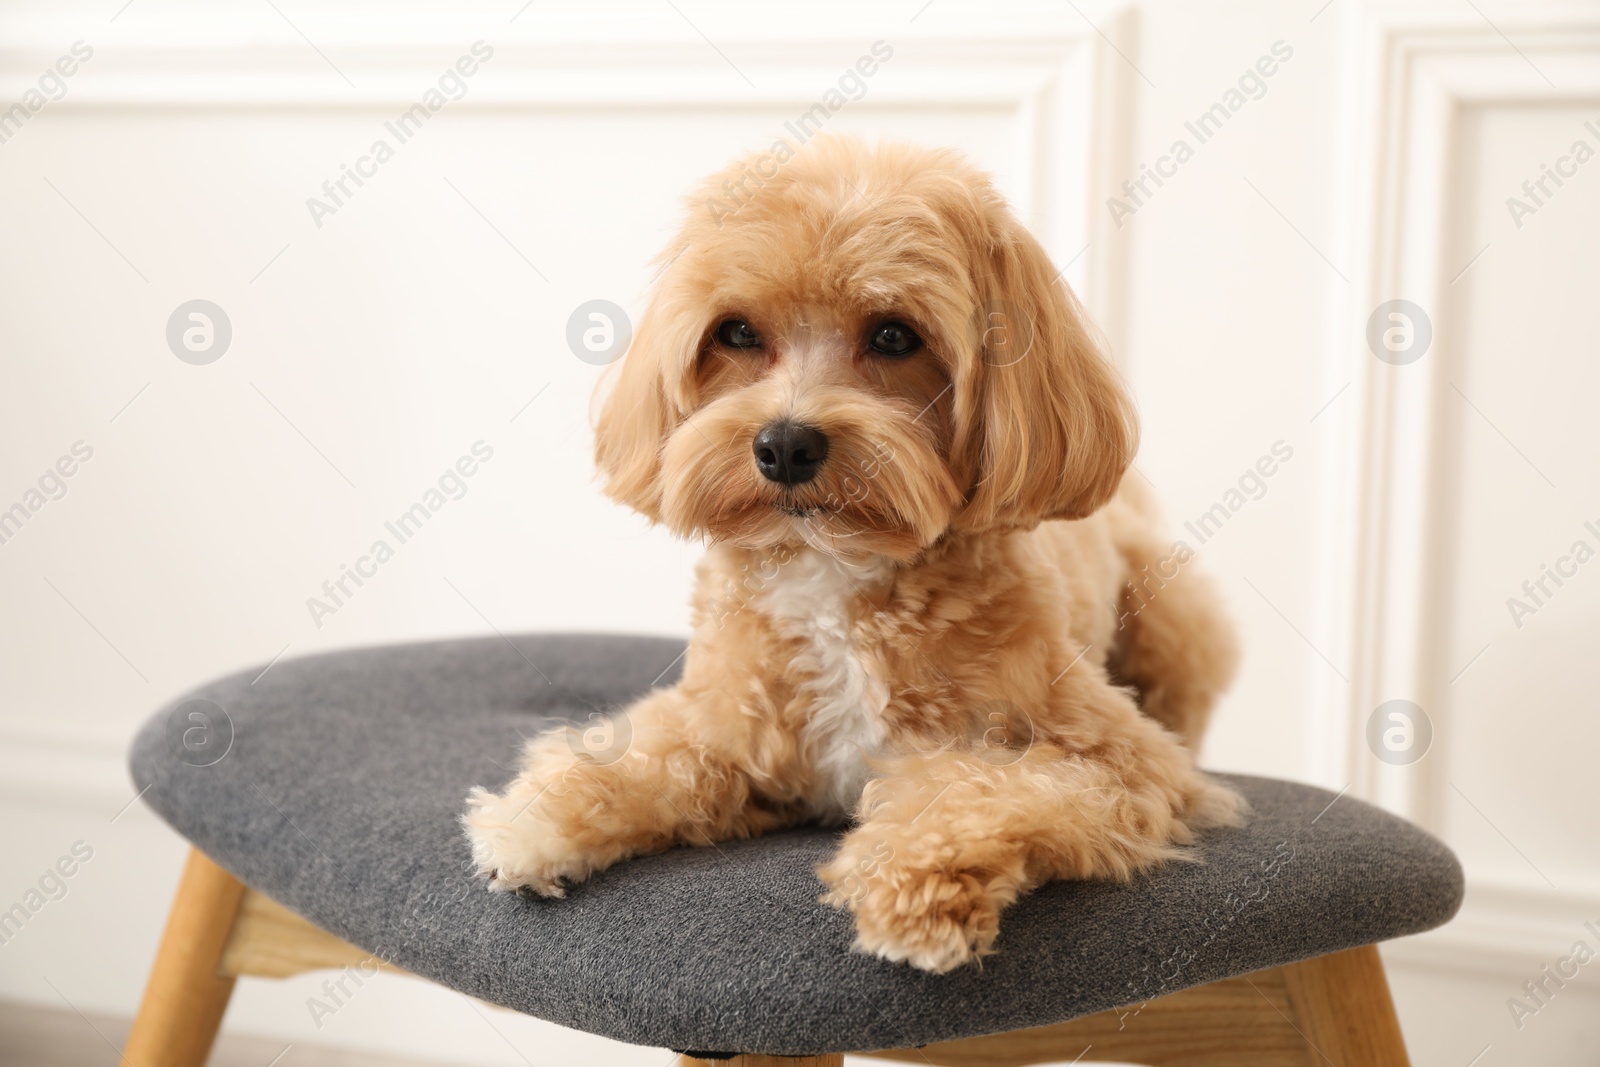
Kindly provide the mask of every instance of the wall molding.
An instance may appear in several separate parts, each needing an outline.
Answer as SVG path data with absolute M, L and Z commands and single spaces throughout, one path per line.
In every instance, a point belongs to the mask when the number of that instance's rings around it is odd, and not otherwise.
M 643 7 L 637 19 L 531 9 L 514 24 L 482 12 L 385 18 L 335 6 L 303 19 L 324 57 L 277 16 L 229 18 L 226 26 L 165 11 L 112 26 L 59 17 L 23 20 L 0 55 L 0 99 L 8 103 L 76 39 L 92 40 L 96 53 L 41 118 L 97 111 L 405 110 L 476 40 L 483 39 L 496 51 L 447 111 L 464 113 L 779 108 L 801 115 L 878 39 L 896 50 L 851 108 L 913 108 L 933 105 L 1003 109 L 1015 113 L 1019 133 L 1010 189 L 1019 212 L 1035 223 L 1038 234 L 1118 351 L 1126 287 L 1106 211 L 1097 209 L 1120 178 L 1129 152 L 1131 71 L 1101 33 L 1130 40 L 1133 24 L 1123 2 L 1084 5 L 1082 14 L 1042 3 L 996 4 L 979 33 L 966 24 L 941 30 L 937 10 L 915 23 L 842 3 L 823 4 L 801 27 L 777 10 L 721 12 L 714 45 L 667 7 Z
M 0 729 L 0 801 L 26 807 L 46 807 L 77 813 L 102 813 L 109 820 L 136 794 L 127 767 L 125 747 L 113 741 Z
M 1325 513 L 1337 518 L 1337 528 L 1324 544 L 1328 595 L 1317 631 L 1351 671 L 1349 687 L 1323 686 L 1311 740 L 1318 776 L 1439 833 L 1449 792 L 1449 746 L 1438 742 L 1451 720 L 1448 680 L 1461 665 L 1444 662 L 1451 602 L 1443 575 L 1452 551 L 1450 515 L 1458 469 L 1450 444 L 1459 428 L 1445 406 L 1457 348 L 1444 315 L 1434 315 L 1432 348 L 1420 361 L 1401 367 L 1381 363 L 1366 349 L 1365 326 L 1370 310 L 1389 298 L 1408 298 L 1430 310 L 1444 306 L 1449 284 L 1474 253 L 1449 241 L 1463 112 L 1474 107 L 1507 104 L 1563 104 L 1600 99 L 1600 16 L 1590 9 L 1495 12 L 1492 26 L 1473 7 L 1401 7 L 1371 1 L 1346 17 L 1347 47 L 1360 59 L 1354 95 L 1359 102 L 1348 123 L 1344 201 L 1357 205 L 1350 225 L 1353 278 L 1333 305 L 1336 321 L 1346 324 L 1328 353 L 1328 380 L 1349 380 L 1355 409 L 1338 429 L 1333 450 L 1346 458 Z M 1463 911 L 1448 927 L 1400 942 L 1385 951 L 1408 966 L 1448 972 L 1517 970 L 1582 935 L 1582 918 L 1600 920 L 1600 890 L 1562 894 L 1543 884 L 1497 883 L 1471 878 Z M 1408 767 L 1388 767 L 1369 756 L 1364 739 L 1367 718 L 1380 703 L 1397 697 L 1417 702 L 1433 719 L 1436 744 L 1424 759 Z
M 1366 350 L 1366 312 L 1384 300 L 1401 296 L 1435 307 L 1471 251 L 1456 260 L 1443 231 L 1453 200 L 1449 181 L 1456 165 L 1457 126 L 1463 109 L 1484 104 L 1600 99 L 1600 19 L 1592 14 L 1563 21 L 1506 18 L 1501 27 L 1517 33 L 1518 47 L 1561 82 L 1553 89 L 1472 10 L 1450 15 L 1433 8 L 1397 15 L 1385 6 L 1359 13 L 1362 106 L 1355 124 L 1358 149 L 1349 153 L 1357 215 L 1354 277 L 1337 347 L 1329 356 L 1336 368 L 1351 376 L 1357 411 L 1347 425 L 1350 462 L 1337 487 L 1337 513 L 1348 516 L 1332 555 L 1336 580 L 1323 632 L 1330 633 L 1353 668 L 1348 692 L 1313 744 L 1337 754 L 1322 765 L 1325 778 L 1354 782 L 1353 793 L 1437 829 L 1441 751 L 1408 768 L 1386 768 L 1369 758 L 1362 740 L 1366 717 L 1383 700 L 1404 696 L 1447 718 L 1434 621 L 1450 610 L 1439 596 L 1436 549 L 1442 505 L 1433 473 L 1454 467 L 1440 450 L 1450 428 L 1437 408 L 1454 359 L 1448 322 L 1436 322 L 1432 348 L 1424 359 L 1403 368 L 1380 363 Z
M 1588 921 L 1600 926 L 1600 890 L 1583 893 L 1558 892 L 1545 885 L 1478 881 L 1469 884 L 1467 899 L 1460 913 L 1447 926 L 1421 935 L 1401 939 L 1384 945 L 1385 958 L 1415 970 L 1457 975 L 1517 976 L 1508 992 L 1508 996 L 1523 979 L 1536 976 L 1540 965 L 1568 953 L 1576 940 L 1585 940 L 1593 949 L 1600 949 L 1600 940 L 1583 926 Z M 1600 986 L 1592 994 L 1600 996 Z

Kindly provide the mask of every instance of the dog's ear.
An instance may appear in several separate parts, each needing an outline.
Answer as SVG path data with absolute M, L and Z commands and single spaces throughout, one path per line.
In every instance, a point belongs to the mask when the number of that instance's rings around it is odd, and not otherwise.
M 613 380 L 608 392 L 595 394 L 599 404 L 595 422 L 595 457 L 607 496 L 640 512 L 653 521 L 661 521 L 661 454 L 669 434 L 680 425 L 692 405 L 687 395 L 701 344 L 703 325 L 694 314 L 678 309 L 664 280 L 639 323 L 627 352 L 612 372 Z
M 1085 517 L 1104 505 L 1115 491 L 1137 448 L 1137 423 L 1132 404 L 1095 340 L 1083 311 L 1035 238 L 1002 205 L 990 204 L 983 238 L 972 250 L 980 300 L 974 331 L 976 350 L 958 384 L 965 396 L 958 396 L 959 449 L 971 478 L 968 502 L 953 523 L 963 529 L 1032 525 L 1044 519 Z

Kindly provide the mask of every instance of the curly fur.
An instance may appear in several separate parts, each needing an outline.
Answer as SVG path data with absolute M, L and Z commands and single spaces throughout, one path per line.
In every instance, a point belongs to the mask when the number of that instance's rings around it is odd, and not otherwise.
M 597 758 L 571 735 L 530 741 L 520 773 L 500 794 L 474 790 L 464 820 L 477 868 L 492 889 L 550 894 L 629 855 L 750 835 L 804 822 L 850 823 L 837 855 L 819 869 L 827 902 L 853 912 L 859 949 L 941 973 L 991 953 L 1003 908 L 1049 878 L 1125 879 L 1182 855 L 1201 829 L 1240 819 L 1238 796 L 1198 772 L 1193 755 L 1213 704 L 1235 671 L 1235 640 L 1210 588 L 1186 561 L 1174 571 L 1153 502 L 1124 474 L 1137 444 L 1136 417 L 1074 297 L 985 176 L 955 153 L 819 137 L 758 187 L 734 218 L 720 221 L 695 208 L 662 259 L 668 266 L 597 417 L 596 454 L 608 494 L 682 535 L 710 542 L 697 574 L 692 635 L 681 681 L 623 710 L 632 739 L 620 758 Z M 798 419 L 825 430 L 831 447 L 815 480 L 789 487 L 762 478 L 751 455 L 753 435 L 774 418 Z M 909 324 L 926 344 L 906 359 L 879 359 L 864 340 L 885 319 Z M 719 321 L 744 318 L 763 338 L 759 349 L 730 351 L 715 339 Z M 739 172 L 711 176 L 693 206 Z

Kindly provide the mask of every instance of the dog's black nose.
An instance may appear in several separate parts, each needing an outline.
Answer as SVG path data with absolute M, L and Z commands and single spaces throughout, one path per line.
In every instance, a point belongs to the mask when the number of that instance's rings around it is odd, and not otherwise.
M 798 485 L 809 481 L 815 477 L 828 452 L 828 439 L 820 430 L 814 427 L 786 420 L 767 423 L 754 438 L 753 450 L 758 468 L 766 479 L 785 485 Z

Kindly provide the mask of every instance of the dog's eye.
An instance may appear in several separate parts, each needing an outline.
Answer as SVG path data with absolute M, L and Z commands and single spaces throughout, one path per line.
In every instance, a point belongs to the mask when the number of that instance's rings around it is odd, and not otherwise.
M 871 336 L 869 344 L 873 351 L 889 357 L 898 358 L 907 356 L 922 346 L 922 340 L 910 327 L 898 322 L 886 322 L 876 327 Z
M 732 348 L 749 348 L 758 347 L 761 343 L 759 336 L 745 320 L 729 319 L 718 325 L 715 332 L 715 337 L 720 344 Z

